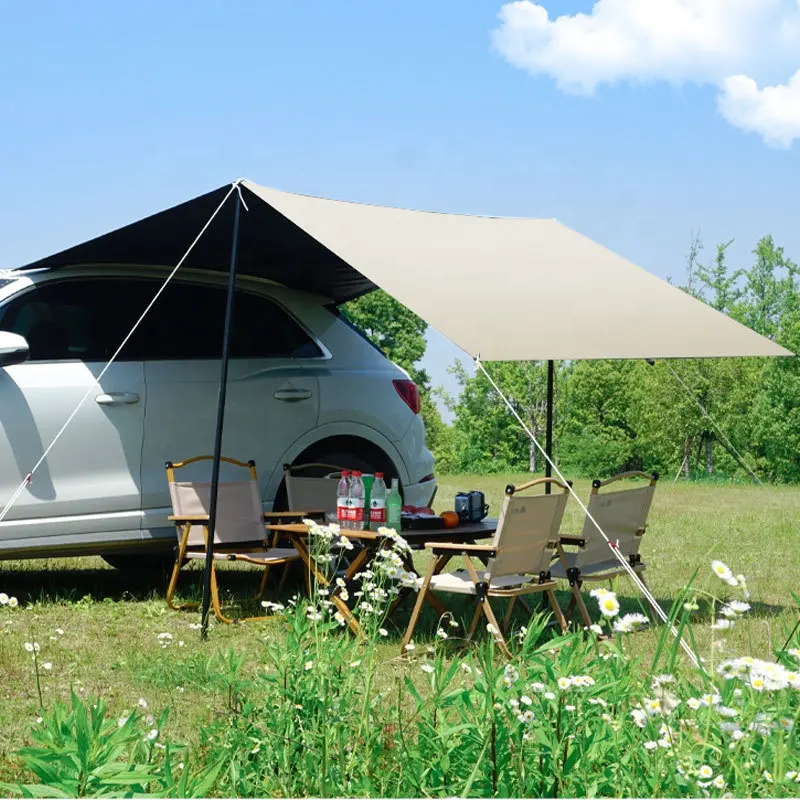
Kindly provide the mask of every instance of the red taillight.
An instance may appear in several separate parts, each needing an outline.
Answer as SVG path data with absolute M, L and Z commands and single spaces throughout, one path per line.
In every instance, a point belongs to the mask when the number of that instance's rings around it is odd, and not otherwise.
M 393 384 L 399 395 L 414 414 L 418 414 L 420 410 L 420 398 L 418 389 L 415 383 L 410 380 L 394 380 Z

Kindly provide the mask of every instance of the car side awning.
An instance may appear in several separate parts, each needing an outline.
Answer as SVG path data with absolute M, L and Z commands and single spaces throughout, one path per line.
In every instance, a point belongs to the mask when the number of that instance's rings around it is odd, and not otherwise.
M 324 295 L 339 303 L 381 287 L 468 353 L 486 360 L 609 359 L 747 356 L 788 356 L 792 353 L 555 220 L 467 216 L 405 210 L 298 195 L 242 181 L 243 193 L 249 210 L 241 214 L 239 271 Z M 174 266 L 231 186 L 227 185 L 192 200 L 26 266 L 56 269 L 67 265 L 124 264 Z M 230 198 L 185 265 L 226 272 L 229 264 L 233 203 Z

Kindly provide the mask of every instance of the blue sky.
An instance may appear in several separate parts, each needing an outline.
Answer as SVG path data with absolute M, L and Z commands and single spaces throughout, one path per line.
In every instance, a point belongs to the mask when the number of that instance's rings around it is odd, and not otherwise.
M 367 202 L 452 212 L 555 217 L 658 275 L 680 281 L 692 231 L 701 228 L 709 260 L 718 241 L 736 238 L 731 261 L 745 264 L 758 237 L 769 232 L 800 262 L 797 192 L 800 185 L 800 80 L 790 81 L 799 64 L 793 0 L 735 0 L 736 12 L 689 23 L 675 15 L 675 6 L 700 5 L 694 0 L 648 0 L 666 16 L 655 23 L 635 19 L 631 1 L 522 3 L 476 0 L 467 3 L 421 2 L 202 2 L 51 2 L 4 3 L 0 25 L 0 174 L 0 268 L 19 265 L 183 200 L 242 175 L 281 189 Z M 452 387 L 445 370 L 458 351 L 434 335 L 425 364 L 436 381 Z M 680 24 L 706 26 L 682 32 Z

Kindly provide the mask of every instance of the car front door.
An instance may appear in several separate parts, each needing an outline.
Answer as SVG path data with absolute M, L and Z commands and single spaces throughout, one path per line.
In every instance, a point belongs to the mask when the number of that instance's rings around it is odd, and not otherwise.
M 145 403 L 144 371 L 142 362 L 115 363 L 97 384 L 97 378 L 121 339 L 119 328 L 124 324 L 125 282 L 70 278 L 36 283 L 7 298 L 0 307 L 0 329 L 25 336 L 30 347 L 29 361 L 0 369 L 0 507 L 4 506 L 55 438 L 56 443 L 0 525 L 0 551 L 80 545 L 128 538 L 140 540 L 140 465 Z
M 161 536 L 168 530 L 169 498 L 164 467 L 166 461 L 176 461 L 213 453 L 219 391 L 220 363 L 225 306 L 225 288 L 218 285 L 175 282 L 169 285 L 154 306 L 133 346 L 144 360 L 148 396 L 142 457 L 143 534 Z M 303 357 L 320 357 L 321 349 L 285 310 L 265 296 L 239 290 L 236 296 L 232 334 L 222 454 L 243 461 L 256 460 L 262 496 L 271 473 L 290 444 L 317 425 L 319 402 L 318 381 L 303 368 Z M 207 462 L 186 478 L 207 480 L 210 471 Z

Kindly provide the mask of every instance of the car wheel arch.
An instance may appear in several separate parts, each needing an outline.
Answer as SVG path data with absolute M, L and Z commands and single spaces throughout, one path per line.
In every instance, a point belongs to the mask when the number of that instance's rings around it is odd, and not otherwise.
M 282 475 L 283 464 L 323 463 L 356 469 L 382 471 L 388 478 L 400 477 L 401 487 L 405 478 L 401 460 L 398 454 L 390 454 L 379 444 L 362 436 L 350 434 L 333 434 L 319 439 L 290 457 L 286 457 L 280 467 L 280 474 L 270 482 L 275 488 L 268 488 L 268 499 L 273 501 L 273 508 L 280 509 L 286 505 L 285 487 Z

